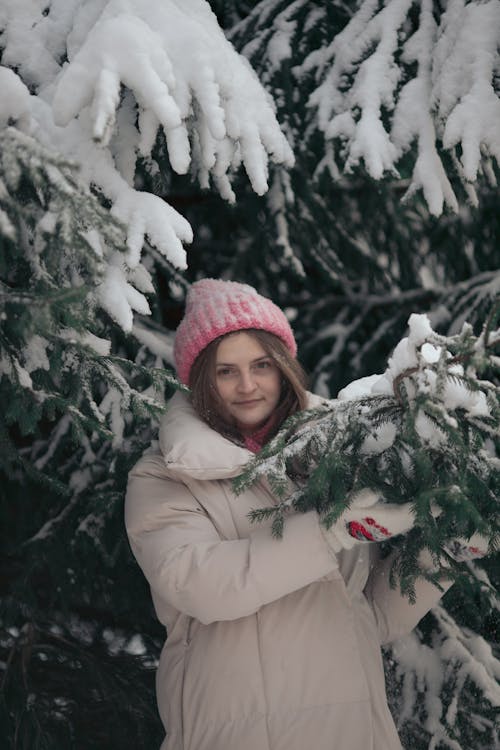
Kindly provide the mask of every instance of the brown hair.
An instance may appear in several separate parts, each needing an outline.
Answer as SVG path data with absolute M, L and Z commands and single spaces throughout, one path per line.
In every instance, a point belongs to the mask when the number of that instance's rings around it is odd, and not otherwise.
M 214 340 L 200 352 L 191 369 L 189 380 L 192 404 L 201 418 L 217 431 L 227 437 L 238 442 L 242 442 L 242 437 L 229 416 L 226 416 L 225 409 L 219 397 L 215 384 L 215 365 L 218 346 L 222 339 L 232 334 L 228 333 Z M 276 426 L 267 436 L 267 441 L 277 432 L 285 419 L 298 411 L 305 409 L 307 405 L 306 385 L 307 377 L 299 362 L 293 357 L 284 342 L 277 336 L 267 331 L 253 329 L 240 329 L 232 333 L 244 331 L 253 336 L 272 359 L 280 371 L 282 379 L 282 390 L 280 400 L 276 409 Z

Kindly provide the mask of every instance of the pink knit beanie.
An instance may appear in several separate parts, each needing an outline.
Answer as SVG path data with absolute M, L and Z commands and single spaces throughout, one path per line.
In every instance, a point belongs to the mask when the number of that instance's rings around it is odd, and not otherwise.
M 187 294 L 185 315 L 176 332 L 174 346 L 174 356 L 178 377 L 184 384 L 188 385 L 191 368 L 198 354 L 212 341 L 222 335 L 240 330 L 253 328 L 267 331 L 281 338 L 293 356 L 296 356 L 297 348 L 292 330 L 283 312 L 271 300 L 262 296 L 251 286 L 235 282 L 206 278 L 194 283 Z

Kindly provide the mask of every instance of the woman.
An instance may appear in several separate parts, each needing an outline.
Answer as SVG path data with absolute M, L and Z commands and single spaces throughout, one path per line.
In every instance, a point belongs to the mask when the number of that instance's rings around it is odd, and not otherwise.
M 126 502 L 126 524 L 132 549 L 150 584 L 156 611 L 168 634 L 157 674 L 157 698 L 166 736 L 161 750 L 357 750 L 399 750 L 401 746 L 386 700 L 380 645 L 409 632 L 442 595 L 442 591 L 422 579 L 417 584 L 417 603 L 412 605 L 388 584 L 390 559 L 377 563 L 377 540 L 406 532 L 414 525 L 409 506 L 386 505 L 367 489 L 330 530 L 325 529 L 314 512 L 289 515 L 281 541 L 272 537 L 269 523 L 250 523 L 248 511 L 273 503 L 272 491 L 263 479 L 237 498 L 232 491 L 232 479 L 240 473 L 250 458 L 279 428 L 284 419 L 298 410 L 318 405 L 322 400 L 306 392 L 303 373 L 296 359 L 295 338 L 283 312 L 251 287 L 233 282 L 205 279 L 192 285 L 188 296 L 186 314 L 177 331 L 174 351 L 179 379 L 190 386 L 190 396 L 175 394 L 160 427 L 161 453 L 144 456 L 131 473 Z

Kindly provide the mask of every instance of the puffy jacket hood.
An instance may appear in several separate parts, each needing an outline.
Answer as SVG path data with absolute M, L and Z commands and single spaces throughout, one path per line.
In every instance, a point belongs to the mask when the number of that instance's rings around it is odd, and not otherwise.
M 202 479 L 224 479 L 234 477 L 241 473 L 244 466 L 253 456 L 252 452 L 245 448 L 237 445 L 214 430 L 199 417 L 185 394 L 177 392 L 169 402 L 167 411 L 160 420 L 159 438 L 160 448 L 171 477 L 180 480 L 189 478 Z M 325 400 L 308 392 L 308 408 L 316 408 Z
M 223 479 L 237 476 L 253 454 L 245 448 L 237 445 L 214 430 L 199 417 L 187 397 L 178 391 L 169 402 L 167 411 L 161 419 L 159 433 L 160 448 L 170 475 L 174 478 L 181 480 L 185 478 L 208 479 Z

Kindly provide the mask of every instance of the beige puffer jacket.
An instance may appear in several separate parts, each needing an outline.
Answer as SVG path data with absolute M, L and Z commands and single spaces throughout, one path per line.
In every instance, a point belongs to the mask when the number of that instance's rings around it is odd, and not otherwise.
M 378 546 L 366 543 L 334 557 L 326 543 L 315 512 L 289 516 L 282 540 L 272 538 L 268 523 L 252 524 L 247 516 L 250 509 L 267 506 L 274 500 L 264 481 L 238 497 L 231 492 L 231 479 L 240 473 L 252 454 L 219 435 L 198 418 L 185 396 L 179 393 L 173 397 L 160 429 L 161 454 L 145 455 L 130 473 L 126 504 L 126 525 L 132 549 L 150 585 L 157 614 L 168 633 L 157 674 L 157 695 L 160 714 L 167 733 L 161 750 L 399 750 L 401 746 L 386 701 L 380 645 L 411 630 L 427 610 L 437 602 L 442 592 L 424 581 L 419 586 L 417 604 L 412 606 L 388 585 L 388 563 L 372 564 L 369 557 Z M 311 395 L 310 407 L 318 401 Z

